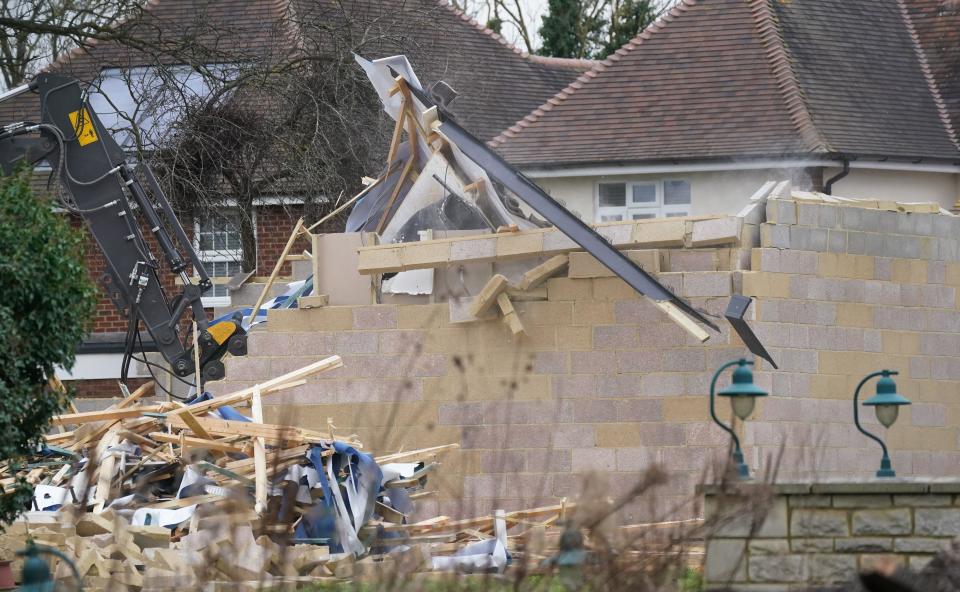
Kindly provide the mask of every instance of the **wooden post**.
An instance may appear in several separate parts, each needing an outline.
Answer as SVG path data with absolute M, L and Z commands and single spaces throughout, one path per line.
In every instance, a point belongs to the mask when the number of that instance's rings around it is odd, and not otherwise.
M 290 251 L 293 245 L 300 234 L 305 220 L 301 217 L 297 222 L 271 274 L 267 283 L 262 290 L 251 312 L 250 320 L 250 324 L 253 324 L 263 303 Z
M 260 515 L 267 510 L 268 496 L 267 469 L 266 460 L 265 440 L 263 436 L 254 438 L 253 442 L 254 448 L 255 480 L 255 509 Z M 263 424 L 263 419 L 261 393 L 259 384 L 254 384 L 251 404 L 252 422 Z

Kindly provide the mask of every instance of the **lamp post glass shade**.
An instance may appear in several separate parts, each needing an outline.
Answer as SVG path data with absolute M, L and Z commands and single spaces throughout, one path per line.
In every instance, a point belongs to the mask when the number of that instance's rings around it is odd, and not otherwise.
M 869 374 L 863 378 L 857 386 L 854 392 L 853 405 L 854 423 L 859 431 L 879 444 L 882 450 L 881 465 L 875 476 L 883 478 L 891 478 L 897 476 L 891 464 L 887 447 L 882 439 L 866 430 L 860 423 L 858 404 L 861 389 L 870 379 L 879 377 L 876 387 L 876 394 L 862 404 L 866 406 L 873 406 L 878 420 L 885 428 L 889 428 L 897 419 L 900 406 L 909 405 L 911 401 L 897 392 L 896 384 L 892 376 L 898 374 L 898 371 L 882 370 Z
M 862 404 L 867 405 L 874 406 L 875 413 L 878 420 L 885 428 L 888 428 L 894 423 L 898 417 L 900 406 L 909 405 L 911 401 L 899 394 L 894 380 L 888 375 L 884 375 L 877 381 L 876 394 Z
M 734 371 L 731 385 L 719 391 L 718 396 L 729 397 L 735 415 L 742 421 L 747 419 L 755 407 L 756 398 L 767 396 L 767 392 L 754 384 L 752 370 L 745 363 L 738 366 Z

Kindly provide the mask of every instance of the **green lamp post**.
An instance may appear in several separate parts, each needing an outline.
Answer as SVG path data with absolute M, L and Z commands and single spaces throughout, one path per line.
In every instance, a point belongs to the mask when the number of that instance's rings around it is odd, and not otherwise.
M 732 366 L 737 366 L 733 373 L 732 383 L 717 394 L 724 397 L 729 397 L 734 414 L 742 421 L 746 420 L 752 412 L 755 406 L 756 398 L 767 396 L 767 392 L 754 384 L 752 371 L 749 367 L 754 363 L 745 359 L 740 359 L 725 363 L 714 373 L 710 387 L 710 413 L 714 422 L 731 435 L 734 445 L 734 450 L 732 456 L 738 477 L 745 480 L 750 479 L 749 469 L 745 463 L 739 439 L 734 430 L 719 419 L 715 410 L 715 390 L 717 381 L 724 370 Z
M 17 551 L 17 555 L 25 557 L 22 570 L 20 590 L 24 592 L 52 592 L 55 583 L 51 576 L 50 569 L 40 555 L 44 553 L 56 556 L 64 561 L 72 571 L 77 583 L 77 592 L 82 591 L 82 579 L 76 566 L 72 560 L 59 550 L 49 547 L 35 544 L 32 540 L 28 540 L 26 549 Z
M 854 422 L 859 431 L 880 444 L 883 453 L 880 469 L 876 472 L 876 477 L 895 477 L 896 473 L 892 468 L 887 448 L 882 439 L 864 429 L 860 423 L 859 416 L 858 402 L 861 388 L 871 379 L 878 376 L 882 377 L 877 382 L 875 395 L 862 404 L 873 406 L 878 420 L 885 428 L 889 428 L 897 419 L 900 406 L 912 404 L 910 400 L 897 393 L 897 387 L 891 376 L 898 375 L 898 371 L 882 370 L 870 374 L 863 378 L 856 388 L 854 396 Z

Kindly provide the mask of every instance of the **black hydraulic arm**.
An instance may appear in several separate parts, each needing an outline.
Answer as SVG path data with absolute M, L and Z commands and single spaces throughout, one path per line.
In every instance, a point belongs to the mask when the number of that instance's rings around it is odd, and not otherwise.
M 107 272 L 102 279 L 116 306 L 145 325 L 157 348 L 179 376 L 186 376 L 194 372 L 194 361 L 180 334 L 178 325 L 186 309 L 190 308 L 200 330 L 206 335 L 208 322 L 200 297 L 211 286 L 211 282 L 176 216 L 148 167 L 128 164 L 126 155 L 87 104 L 86 94 L 75 79 L 44 72 L 30 84 L 30 91 L 39 94 L 42 120 L 8 125 L 0 129 L 0 165 L 8 175 L 19 164 L 34 164 L 45 158 L 58 175 L 70 199 L 66 207 L 83 218 L 107 262 Z M 141 219 L 155 239 L 170 270 L 181 278 L 184 291 L 170 302 L 159 281 L 160 264 L 141 233 Z M 188 273 L 192 266 L 200 277 L 199 285 L 191 283 Z M 149 191 L 139 182 L 141 177 L 146 180 Z M 24 135 L 39 132 L 39 138 Z

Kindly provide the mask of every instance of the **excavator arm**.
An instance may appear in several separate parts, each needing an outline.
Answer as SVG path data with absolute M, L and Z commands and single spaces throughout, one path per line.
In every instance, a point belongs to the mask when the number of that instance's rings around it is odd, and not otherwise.
M 148 165 L 131 162 L 87 103 L 87 94 L 76 79 L 44 72 L 29 84 L 0 96 L 0 101 L 28 91 L 39 95 L 41 121 L 13 123 L 0 128 L 0 168 L 5 176 L 21 167 L 33 166 L 45 160 L 60 177 L 62 207 L 82 217 L 108 264 L 100 280 L 112 302 L 129 320 L 123 378 L 142 323 L 175 374 L 182 377 L 195 373 L 193 345 L 189 346 L 181 328 L 188 310 L 198 325 L 201 373 L 196 382 L 223 377 L 222 354 L 228 350 L 237 355 L 245 354 L 245 333 L 237 318 L 210 328 L 200 298 L 213 284 Z M 182 292 L 169 299 L 159 279 L 164 266 L 182 280 Z M 188 273 L 192 266 L 200 282 L 193 283 Z M 160 249 L 162 261 L 155 256 L 151 243 Z M 154 240 L 145 240 L 144 229 Z

